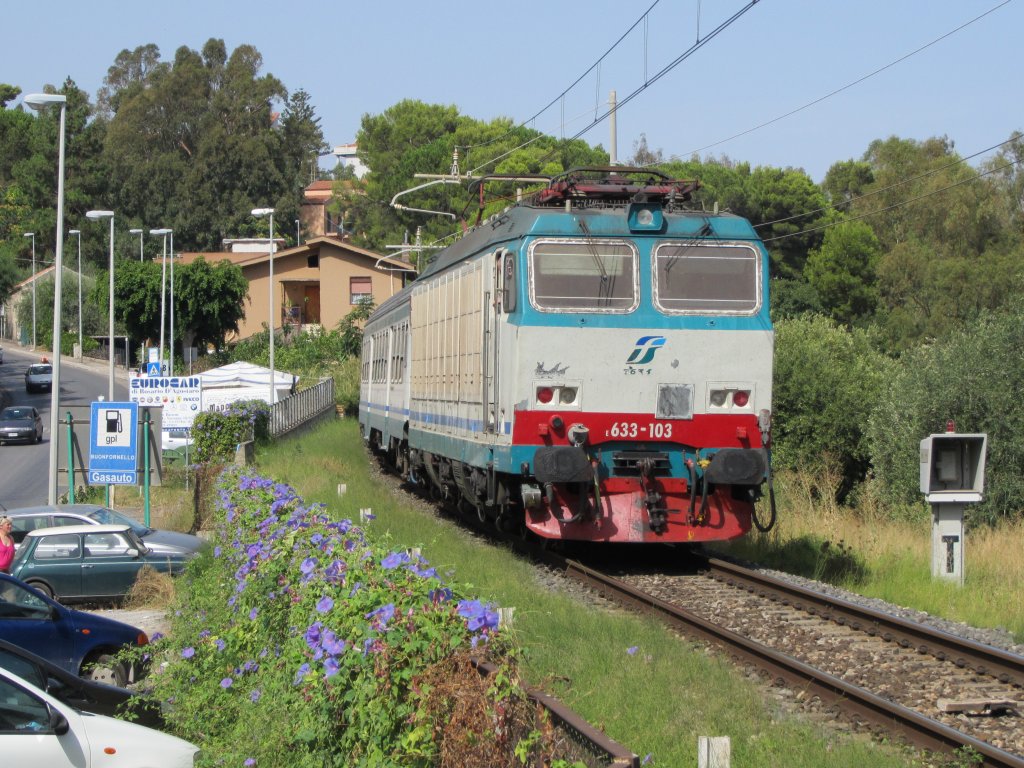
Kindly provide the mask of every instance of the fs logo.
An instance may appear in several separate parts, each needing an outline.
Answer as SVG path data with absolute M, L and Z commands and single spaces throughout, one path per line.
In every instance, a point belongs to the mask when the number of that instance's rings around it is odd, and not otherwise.
M 664 345 L 666 341 L 665 336 L 645 336 L 638 339 L 633 351 L 627 360 L 625 364 L 637 366 L 650 364 L 655 356 L 656 351 Z

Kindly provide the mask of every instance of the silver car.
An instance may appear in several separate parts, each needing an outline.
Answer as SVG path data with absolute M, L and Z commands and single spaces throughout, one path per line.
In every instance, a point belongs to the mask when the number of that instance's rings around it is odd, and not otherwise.
M 26 392 L 30 393 L 36 391 L 50 391 L 52 387 L 52 365 L 48 363 L 32 364 L 27 370 L 25 374 L 25 380 Z
M 104 525 L 115 524 L 128 526 L 155 555 L 194 555 L 208 544 L 198 536 L 174 531 L 153 529 L 115 510 L 92 504 L 66 504 L 61 505 L 47 505 L 9 510 L 6 514 L 11 518 L 13 525 L 11 533 L 17 546 L 21 543 L 29 531 L 40 528 L 81 525 Z

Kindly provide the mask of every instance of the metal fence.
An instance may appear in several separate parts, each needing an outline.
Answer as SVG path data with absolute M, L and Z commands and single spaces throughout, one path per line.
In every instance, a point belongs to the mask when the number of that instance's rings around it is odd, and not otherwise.
M 335 410 L 335 387 L 333 378 L 325 378 L 313 387 L 298 392 L 276 403 L 271 407 L 270 420 L 270 433 L 272 437 L 279 437 L 320 416 L 326 412 Z

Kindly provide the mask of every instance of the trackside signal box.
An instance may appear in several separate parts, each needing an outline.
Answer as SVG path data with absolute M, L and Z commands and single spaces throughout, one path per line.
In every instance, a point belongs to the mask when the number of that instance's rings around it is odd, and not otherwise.
M 930 503 L 953 502 L 978 502 L 982 500 L 987 439 L 986 434 L 960 434 L 949 432 L 941 434 L 932 434 L 920 442 L 920 489 Z
M 987 434 L 957 434 L 949 422 L 950 431 L 940 434 L 932 434 L 920 442 L 920 489 L 931 505 L 933 521 L 932 536 L 932 577 L 956 581 L 961 586 L 964 579 L 964 550 L 963 517 L 965 504 L 981 502 L 983 496 L 985 460 L 987 445 Z

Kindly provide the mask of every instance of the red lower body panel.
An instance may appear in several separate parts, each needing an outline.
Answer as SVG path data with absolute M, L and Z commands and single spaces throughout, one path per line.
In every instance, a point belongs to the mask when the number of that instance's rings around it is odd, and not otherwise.
M 732 539 L 745 535 L 751 528 L 751 503 L 733 498 L 730 488 L 717 489 L 709 494 L 704 504 L 698 494 L 690 512 L 690 500 L 685 481 L 668 479 L 656 481 L 654 488 L 662 497 L 661 503 L 669 510 L 663 525 L 652 526 L 646 501 L 647 493 L 639 479 L 617 478 L 601 482 L 600 496 L 596 505 L 593 491 L 581 498 L 555 488 L 553 504 L 544 499 L 540 505 L 526 511 L 526 524 L 529 529 L 543 538 L 605 542 L 660 543 L 691 543 Z

